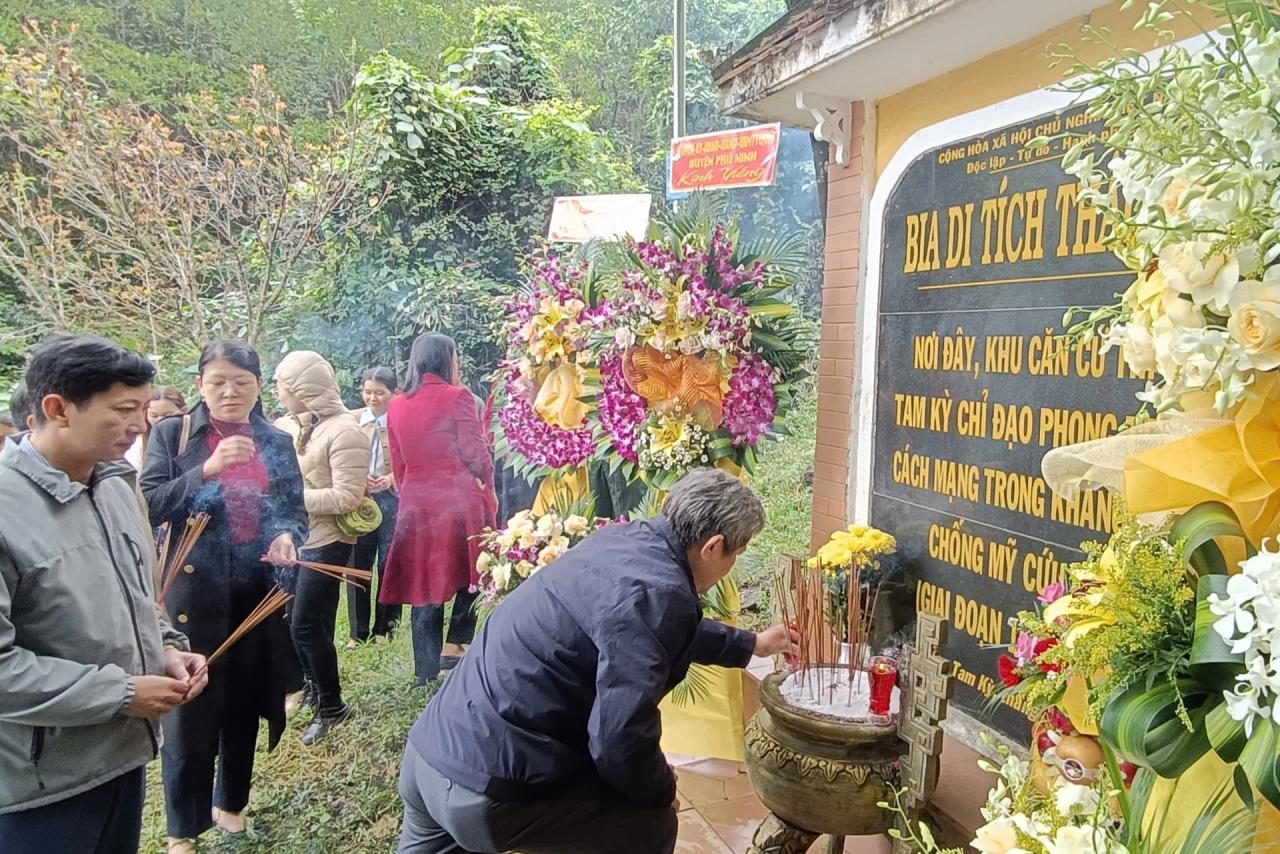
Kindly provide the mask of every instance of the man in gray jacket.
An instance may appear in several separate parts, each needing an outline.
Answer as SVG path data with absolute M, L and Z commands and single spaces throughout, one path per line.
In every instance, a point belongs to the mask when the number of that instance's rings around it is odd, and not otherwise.
M 0 456 L 0 852 L 11 854 L 59 853 L 132 854 L 138 850 L 144 792 L 144 766 L 155 757 L 161 737 L 157 718 L 201 693 L 206 683 L 202 657 L 185 651 L 187 640 L 160 620 L 154 603 L 149 525 L 140 511 L 124 454 L 144 428 L 153 368 L 143 357 L 98 337 L 58 337 L 37 348 L 26 375 L 36 421 L 33 431 L 4 440 Z

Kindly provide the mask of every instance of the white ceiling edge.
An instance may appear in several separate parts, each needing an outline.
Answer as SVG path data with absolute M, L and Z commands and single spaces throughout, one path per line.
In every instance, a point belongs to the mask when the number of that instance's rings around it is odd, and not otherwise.
M 1102 5 L 1098 0 L 887 0 L 874 16 L 861 4 L 827 25 L 822 31 L 796 41 L 780 54 L 764 60 L 727 81 L 720 89 L 720 107 L 725 114 L 781 123 L 810 130 L 815 123 L 810 112 L 797 108 L 797 92 L 852 101 L 881 99 L 970 64 L 1000 50 L 1020 44 L 1074 18 L 1082 18 Z

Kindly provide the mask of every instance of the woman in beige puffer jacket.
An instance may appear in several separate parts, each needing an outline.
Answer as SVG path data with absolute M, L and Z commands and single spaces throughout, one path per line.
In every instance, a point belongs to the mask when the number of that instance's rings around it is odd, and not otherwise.
M 301 559 L 345 566 L 356 538 L 342 533 L 337 524 L 338 518 L 358 508 L 366 495 L 370 446 L 361 427 L 344 405 L 333 368 L 323 357 L 312 351 L 294 351 L 283 359 L 275 371 L 277 396 L 291 414 L 276 424 L 294 436 L 304 483 L 304 499 L 309 518 L 309 536 L 301 551 Z M 307 697 L 317 713 L 302 738 L 304 745 L 312 745 L 351 715 L 351 709 L 342 700 L 334 635 L 341 581 L 304 568 L 299 571 L 291 611 L 291 629 L 306 681 Z

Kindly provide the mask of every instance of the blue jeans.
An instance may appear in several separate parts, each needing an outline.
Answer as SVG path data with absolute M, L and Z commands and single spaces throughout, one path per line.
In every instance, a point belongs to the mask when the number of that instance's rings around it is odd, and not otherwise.
M 423 685 L 439 676 L 441 654 L 444 641 L 460 645 L 469 644 L 474 636 L 476 621 L 473 605 L 478 595 L 464 589 L 455 594 L 447 639 L 443 638 L 444 630 L 444 605 L 432 604 L 411 608 L 411 618 L 412 640 L 416 681 Z

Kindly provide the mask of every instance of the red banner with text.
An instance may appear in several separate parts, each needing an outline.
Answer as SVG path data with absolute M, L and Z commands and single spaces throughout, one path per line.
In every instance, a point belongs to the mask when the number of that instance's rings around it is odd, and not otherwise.
M 776 176 L 781 127 L 775 123 L 679 138 L 672 141 L 669 192 L 674 193 L 772 185 Z

